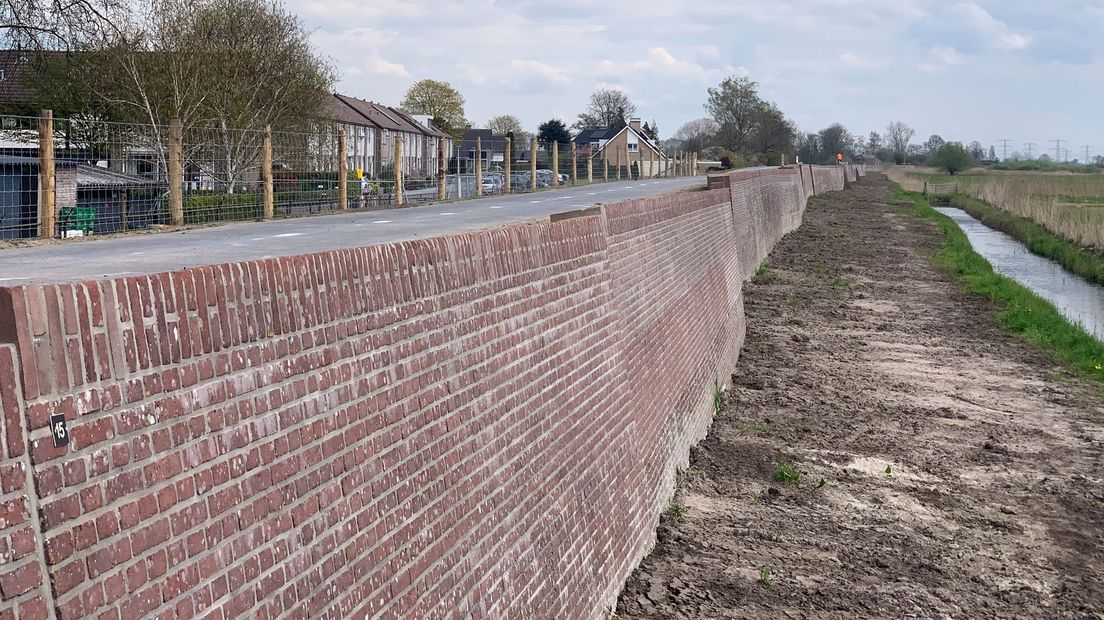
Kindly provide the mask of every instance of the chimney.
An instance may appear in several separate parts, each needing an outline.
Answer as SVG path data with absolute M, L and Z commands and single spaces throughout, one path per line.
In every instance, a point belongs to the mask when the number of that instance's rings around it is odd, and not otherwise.
M 628 123 L 631 128 L 639 133 L 642 129 L 641 124 L 641 118 L 630 118 Z

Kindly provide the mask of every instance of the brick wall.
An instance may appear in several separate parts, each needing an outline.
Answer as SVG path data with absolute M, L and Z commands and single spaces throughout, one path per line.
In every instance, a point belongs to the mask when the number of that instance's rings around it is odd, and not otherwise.
M 673 492 L 675 473 L 712 421 L 712 391 L 730 375 L 744 338 L 741 285 L 781 235 L 797 226 L 813 180 L 842 186 L 842 171 L 794 168 L 723 179 L 719 188 L 604 206 L 598 215 L 438 238 L 118 279 L 0 288 L 0 407 L 3 413 L 0 618 L 384 617 L 599 618 L 652 541 L 656 520 Z M 70 446 L 55 449 L 48 422 L 53 414 L 65 415 Z

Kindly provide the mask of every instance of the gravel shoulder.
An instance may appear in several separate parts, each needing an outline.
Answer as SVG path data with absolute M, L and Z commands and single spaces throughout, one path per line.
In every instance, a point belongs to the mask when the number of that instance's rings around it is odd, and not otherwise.
M 744 287 L 749 334 L 726 403 L 680 481 L 673 509 L 661 520 L 655 548 L 628 580 L 614 618 L 1104 618 L 1104 392 L 1072 376 L 1045 355 L 1000 328 L 990 301 L 964 292 L 927 260 L 942 241 L 937 228 L 884 201 L 889 189 L 883 177 L 874 173 L 853 189 L 811 199 L 803 227 L 780 242 L 768 260 L 771 269 Z M 791 461 L 802 474 L 796 483 L 777 482 L 772 475 L 781 461 Z

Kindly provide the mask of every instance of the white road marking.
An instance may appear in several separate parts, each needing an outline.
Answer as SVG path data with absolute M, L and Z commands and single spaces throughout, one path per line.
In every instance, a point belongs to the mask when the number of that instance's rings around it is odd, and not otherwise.
M 377 220 L 370 223 L 375 224 L 381 224 L 390 223 L 393 221 L 389 220 Z
M 438 214 L 442 216 L 447 216 L 456 215 L 456 213 L 454 212 L 445 212 Z
M 502 205 L 496 205 L 494 206 L 490 206 L 489 209 L 501 209 L 505 207 Z
M 285 233 L 281 234 L 273 235 L 272 238 L 282 238 L 300 236 L 304 233 Z

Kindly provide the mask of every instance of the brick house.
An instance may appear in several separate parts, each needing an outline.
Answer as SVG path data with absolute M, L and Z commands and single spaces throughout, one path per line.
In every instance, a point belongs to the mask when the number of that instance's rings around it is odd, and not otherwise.
M 581 157 L 590 157 L 595 160 L 596 168 L 600 166 L 603 159 L 612 169 L 618 162 L 627 167 L 637 163 L 643 175 L 650 176 L 658 174 L 667 168 L 668 160 L 656 142 L 643 133 L 640 118 L 632 118 L 626 126 L 620 129 L 602 128 L 582 130 L 575 138 L 576 152 Z
M 451 155 L 453 146 L 451 136 L 432 125 L 428 117 L 420 117 L 409 115 L 391 107 L 345 95 L 335 93 L 323 111 L 323 116 L 346 128 L 349 170 L 362 169 L 368 176 L 377 177 L 392 166 L 395 140 L 401 140 L 403 145 L 403 172 L 409 176 L 432 175 L 436 173 L 438 163 L 438 141 L 445 140 L 446 159 Z

